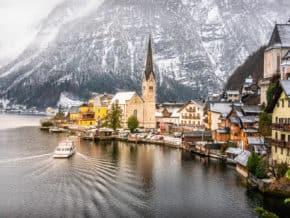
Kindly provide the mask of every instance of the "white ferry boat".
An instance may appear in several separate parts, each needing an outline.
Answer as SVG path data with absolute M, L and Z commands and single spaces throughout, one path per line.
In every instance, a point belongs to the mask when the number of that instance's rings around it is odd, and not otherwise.
M 75 140 L 71 139 L 72 138 L 67 138 L 66 140 L 60 143 L 59 143 L 54 152 L 53 158 L 67 158 L 73 155 L 76 151 L 76 144 Z

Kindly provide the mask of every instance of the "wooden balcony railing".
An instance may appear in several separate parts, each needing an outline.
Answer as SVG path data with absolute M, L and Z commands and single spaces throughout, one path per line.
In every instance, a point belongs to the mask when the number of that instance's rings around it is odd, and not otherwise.
M 198 119 L 199 121 L 200 117 L 201 116 L 182 116 L 182 119 Z
M 273 130 L 284 131 L 290 131 L 290 124 L 275 123 L 274 122 L 271 126 Z
M 290 149 L 290 142 L 283 141 L 275 139 L 273 139 L 271 140 L 271 144 L 272 146 L 285 147 L 289 147 Z
M 196 109 L 191 109 L 189 108 L 185 110 L 188 112 L 193 113 L 197 112 L 196 111 Z

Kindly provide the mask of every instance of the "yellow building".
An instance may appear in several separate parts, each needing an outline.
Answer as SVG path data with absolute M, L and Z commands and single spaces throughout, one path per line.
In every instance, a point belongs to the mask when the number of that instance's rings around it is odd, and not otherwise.
M 99 124 L 107 117 L 108 111 L 108 107 L 113 97 L 112 95 L 106 94 L 100 94 L 102 95 L 97 95 L 93 98 L 89 100 L 89 104 L 92 105 L 93 105 L 94 117 L 95 121 L 96 119 L 97 124 Z
M 72 122 L 77 122 L 77 121 L 80 117 L 79 108 L 78 106 L 74 106 L 70 108 L 69 113 L 69 120 Z
M 92 104 L 84 104 L 80 106 L 79 111 L 79 117 L 77 121 L 77 125 L 82 126 L 95 126 L 96 124 L 95 116 L 94 107 Z
M 287 162 L 290 167 L 290 80 L 281 80 L 278 88 L 274 94 L 273 98 L 269 103 L 265 111 L 272 114 L 272 133 L 271 150 L 272 152 L 271 157 L 274 164 L 278 163 Z
M 70 108 L 69 112 L 69 116 L 70 122 L 75 123 L 80 126 L 99 126 L 106 117 L 107 117 L 108 107 L 112 99 L 112 95 L 104 94 L 100 94 L 102 95 L 97 95 L 93 98 L 89 100 L 88 104 L 84 104 L 78 107 L 74 106 Z

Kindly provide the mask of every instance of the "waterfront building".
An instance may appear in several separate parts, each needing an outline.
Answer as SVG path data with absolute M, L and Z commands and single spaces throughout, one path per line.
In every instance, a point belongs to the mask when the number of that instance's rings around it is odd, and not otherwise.
M 113 97 L 112 95 L 106 94 L 99 94 L 93 97 L 93 98 L 89 100 L 89 104 L 92 104 L 94 108 L 94 118 L 97 122 L 99 126 L 103 120 L 107 117 L 108 107 Z
M 120 92 L 115 95 L 112 100 L 110 104 L 111 106 L 115 102 L 121 105 L 122 111 L 122 127 L 127 128 L 127 119 L 132 115 L 136 116 L 139 122 L 140 127 L 145 127 L 143 128 L 151 129 L 156 128 L 156 119 L 155 115 L 156 109 L 156 85 L 155 74 L 153 70 L 153 57 L 152 53 L 151 36 L 149 39 L 145 69 L 143 76 L 142 85 L 142 97 L 136 92 Z
M 249 158 L 251 154 L 251 153 L 252 152 L 245 150 L 237 156 L 236 157 L 234 160 L 236 163 L 236 169 L 239 174 L 246 178 L 248 177 L 249 173 L 247 169 L 247 163 Z
M 265 111 L 272 114 L 272 134 L 271 149 L 272 153 L 271 154 L 271 158 L 274 164 L 278 163 L 287 162 L 290 166 L 290 98 L 290 80 L 281 80 L 278 89 L 276 90 L 272 99 L 269 103 Z
M 276 74 L 280 74 L 282 72 L 281 71 L 280 67 L 282 58 L 285 57 L 288 52 L 290 48 L 290 22 L 283 24 L 276 24 L 273 31 L 270 39 L 266 49 L 264 53 L 264 71 L 263 78 L 259 83 L 260 88 L 261 86 L 261 96 L 260 103 L 267 103 L 266 100 L 266 93 L 270 83 L 271 78 Z
M 69 120 L 72 122 L 78 122 L 76 121 L 80 118 L 79 107 L 77 106 L 73 106 L 69 109 L 68 113 L 69 111 Z
M 185 104 L 183 103 L 176 103 L 167 102 L 157 105 L 155 116 L 157 125 L 161 132 L 168 132 L 174 127 L 180 126 L 179 125 L 180 113 L 178 112 L 180 108 Z
M 261 111 L 259 106 L 243 106 L 232 104 L 228 105 L 220 104 L 221 103 L 211 106 L 210 116 L 211 120 L 211 124 L 213 139 L 216 142 L 224 143 L 229 141 L 235 143 L 239 147 L 243 149 L 243 150 L 248 149 L 248 137 L 257 137 L 257 140 L 261 136 L 258 130 L 258 115 Z M 223 105 L 223 107 L 220 106 Z M 219 113 L 216 112 L 219 111 Z
M 184 126 L 190 127 L 194 129 L 201 129 L 205 128 L 204 117 L 204 108 L 205 104 L 203 102 L 196 100 L 191 100 L 186 103 L 178 110 L 179 115 L 179 125 Z
M 220 123 L 222 118 L 225 117 L 227 117 L 232 110 L 232 104 L 227 102 L 213 102 L 209 103 L 207 112 L 208 122 L 208 128 L 213 131 L 218 129 L 219 127 L 219 123 Z
M 93 104 L 82 104 L 79 108 L 79 117 L 77 121 L 77 125 L 82 126 L 95 126 L 96 124 L 94 109 Z

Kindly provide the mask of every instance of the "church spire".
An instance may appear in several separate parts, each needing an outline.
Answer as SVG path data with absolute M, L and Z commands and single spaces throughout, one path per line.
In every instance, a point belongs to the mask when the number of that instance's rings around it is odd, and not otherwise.
M 150 34 L 149 39 L 147 54 L 147 57 L 145 69 L 145 76 L 146 80 L 148 80 L 150 76 L 151 72 L 153 74 L 153 78 L 155 78 L 154 72 L 153 69 L 153 62 L 152 51 L 151 40 L 151 36 Z

